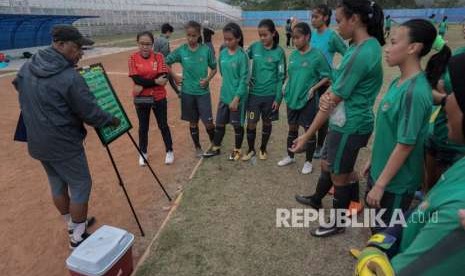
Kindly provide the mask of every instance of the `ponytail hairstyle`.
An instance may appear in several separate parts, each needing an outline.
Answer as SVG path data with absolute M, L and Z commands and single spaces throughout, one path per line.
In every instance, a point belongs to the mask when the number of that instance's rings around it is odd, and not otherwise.
M 311 29 L 309 25 L 305 22 L 300 22 L 296 24 L 293 29 L 294 30 L 300 33 L 305 36 L 305 35 L 309 35 L 311 39 Z
M 198 43 L 201 44 L 203 43 L 203 40 L 201 34 L 202 27 L 201 24 L 195 21 L 188 21 L 185 25 L 184 29 L 192 28 L 196 30 L 198 32 L 199 36 Z
M 273 44 L 272 49 L 276 49 L 278 47 L 279 43 L 279 34 L 274 23 L 271 19 L 264 19 L 259 22 L 258 28 L 262 28 L 263 27 L 268 29 L 273 35 Z
M 409 32 L 410 42 L 414 43 L 417 42 L 423 44 L 423 48 L 420 53 L 420 57 L 427 55 L 431 50 L 437 39 L 443 40 L 438 35 L 435 26 L 427 20 L 421 19 L 412 19 L 401 24 L 401 26 L 408 28 Z M 428 62 L 425 70 L 426 76 L 430 84 L 435 89 L 439 80 L 446 70 L 451 54 L 451 49 L 443 43 L 437 46 L 440 48 L 435 48 L 438 52 L 431 57 Z
M 223 29 L 223 32 L 229 32 L 237 39 L 239 39 L 239 46 L 243 48 L 244 46 L 244 38 L 243 33 L 240 27 L 237 23 L 231 22 L 227 24 L 226 24 Z
M 313 10 L 315 10 L 320 14 L 324 16 L 327 16 L 328 18 L 325 23 L 327 25 L 325 26 L 330 26 L 332 13 L 331 9 L 325 4 L 320 4 Z
M 382 8 L 377 4 L 373 1 L 365 0 L 342 0 L 342 2 L 337 6 L 342 8 L 344 13 L 347 18 L 349 18 L 356 14 L 360 16 L 361 22 L 366 26 L 368 34 L 376 38 L 382 47 L 385 43 L 384 30 L 384 14 Z

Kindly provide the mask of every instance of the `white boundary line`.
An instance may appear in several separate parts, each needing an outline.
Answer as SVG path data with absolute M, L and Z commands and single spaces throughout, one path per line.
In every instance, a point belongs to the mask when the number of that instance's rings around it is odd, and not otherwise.
M 180 202 L 183 195 L 182 191 L 178 196 L 173 205 L 170 211 L 165 219 L 154 237 L 151 241 L 141 257 L 138 262 L 136 266 L 131 274 L 131 276 L 135 276 L 138 270 L 149 256 L 153 245 L 158 238 L 160 234 L 162 229 L 164 229 L 164 228 L 171 216 L 177 208 L 179 206 L 179 202 Z
M 11 72 L 2 74 L 1 73 L 0 71 L 0 78 L 8 77 L 9 76 L 16 75 L 17 73 L 17 71 L 13 71 L 15 72 Z
M 127 76 L 128 76 L 128 72 L 106 72 L 106 74 L 111 75 Z
M 103 53 L 99 55 L 95 56 L 84 57 L 82 60 L 86 60 L 98 58 L 104 56 L 105 56 L 122 53 L 123 52 L 132 51 L 138 48 L 136 47 L 131 47 L 121 51 L 110 53 Z M 0 70 L 0 79 L 6 77 L 14 75 L 18 74 L 17 73 L 17 71 L 7 73 L 3 74 Z M 177 42 L 184 40 L 184 38 L 180 38 L 170 41 L 170 43 L 173 43 L 173 46 L 177 46 L 180 44 Z M 127 76 L 127 73 L 119 72 L 107 72 L 107 74 L 114 75 L 123 75 Z
M 175 211 L 179 205 L 181 201 L 183 194 L 183 192 L 181 192 L 176 199 L 170 211 L 157 232 L 152 240 L 137 263 L 135 267 L 131 276 L 135 276 L 138 270 L 150 255 L 151 249 L 153 245 L 158 239 L 162 231 Z M 195 175 L 198 169 L 203 162 L 203 158 L 201 158 L 197 163 L 188 179 L 191 180 Z

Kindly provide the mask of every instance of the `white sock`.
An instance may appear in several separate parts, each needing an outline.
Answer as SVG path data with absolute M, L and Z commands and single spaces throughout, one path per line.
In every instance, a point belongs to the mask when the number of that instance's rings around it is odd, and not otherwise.
M 86 223 L 85 221 L 81 223 L 72 223 L 75 225 L 73 233 L 73 240 L 76 242 L 78 242 L 82 240 L 82 235 L 85 233 L 86 229 Z
M 66 223 L 68 230 L 72 230 L 73 229 L 72 224 L 72 220 L 70 215 L 69 213 L 61 216 L 63 217 L 65 223 Z

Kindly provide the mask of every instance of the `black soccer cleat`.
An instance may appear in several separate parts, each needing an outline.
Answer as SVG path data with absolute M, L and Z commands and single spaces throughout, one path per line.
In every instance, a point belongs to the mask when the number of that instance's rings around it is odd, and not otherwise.
M 345 230 L 345 228 L 343 227 L 335 227 L 337 226 L 325 227 L 321 226 L 319 227 L 313 231 L 310 232 L 311 235 L 315 237 L 323 238 L 328 237 L 339 234 L 343 233 Z
M 296 201 L 300 203 L 311 207 L 317 210 L 322 208 L 322 206 L 321 202 L 317 202 L 313 197 L 314 196 L 310 196 L 296 195 L 295 197 Z
M 212 147 L 206 151 L 202 156 L 205 158 L 209 158 L 211 157 L 220 155 L 220 148 L 218 147 L 219 148 L 213 147 Z
M 81 240 L 77 241 L 76 241 L 73 236 L 70 240 L 70 244 L 69 248 L 72 250 L 73 250 L 78 247 L 81 243 L 89 237 L 90 237 L 91 234 L 87 232 L 84 232 L 81 236 Z

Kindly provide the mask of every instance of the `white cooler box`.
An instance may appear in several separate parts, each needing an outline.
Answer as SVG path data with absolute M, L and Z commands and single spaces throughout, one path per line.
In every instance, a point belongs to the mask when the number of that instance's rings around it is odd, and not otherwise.
M 134 242 L 134 235 L 124 230 L 110 226 L 104 225 L 96 231 L 79 246 L 71 254 L 66 261 L 67 266 L 72 276 L 127 276 L 131 274 L 133 270 L 132 250 L 132 246 Z

